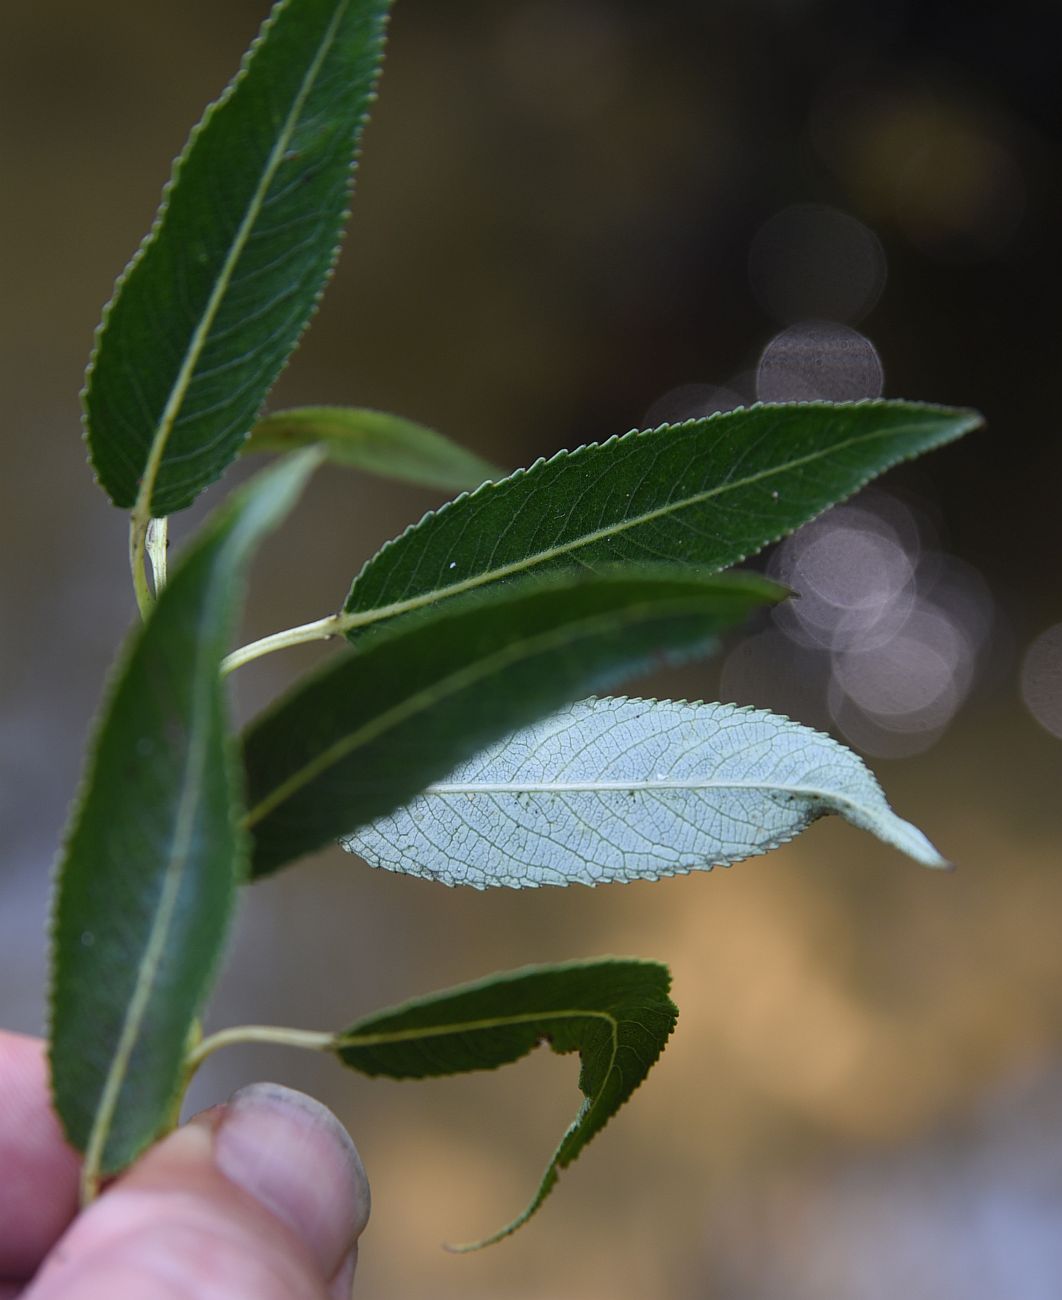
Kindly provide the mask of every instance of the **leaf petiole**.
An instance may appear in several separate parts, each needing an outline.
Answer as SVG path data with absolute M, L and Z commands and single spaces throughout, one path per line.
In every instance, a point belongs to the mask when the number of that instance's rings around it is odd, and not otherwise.
M 226 1047 L 244 1044 L 263 1043 L 320 1051 L 334 1050 L 338 1036 L 332 1033 L 273 1026 L 247 1025 L 233 1027 L 219 1031 L 205 1037 L 189 1051 L 185 1061 L 188 1080 L 207 1058 L 215 1052 Z
M 230 653 L 223 661 L 221 671 L 224 676 L 246 664 L 276 651 L 294 646 L 319 640 L 326 640 L 342 634 L 350 622 L 349 617 L 342 614 L 333 614 L 311 622 L 275 633 L 248 644 Z

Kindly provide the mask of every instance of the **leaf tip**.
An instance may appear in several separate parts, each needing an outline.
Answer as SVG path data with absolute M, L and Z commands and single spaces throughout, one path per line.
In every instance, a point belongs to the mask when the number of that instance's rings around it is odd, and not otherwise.
M 442 1249 L 448 1253 L 459 1255 L 471 1254 L 498 1243 L 515 1233 L 531 1216 L 539 1204 L 536 1197 L 536 1202 L 512 1221 L 500 1229 L 481 1239 L 475 1241 L 462 1243 L 442 1243 Z
M 449 1243 L 445 1242 L 441 1243 L 441 1249 L 450 1254 L 460 1255 L 472 1253 L 490 1244 L 492 1239 L 486 1239 L 482 1241 L 470 1243 Z
M 870 829 L 886 842 L 890 843 L 918 863 L 928 868 L 944 872 L 954 872 L 955 864 L 940 853 L 924 833 L 911 823 L 904 820 L 888 809 L 888 814 L 877 829 L 868 825 L 864 829 Z

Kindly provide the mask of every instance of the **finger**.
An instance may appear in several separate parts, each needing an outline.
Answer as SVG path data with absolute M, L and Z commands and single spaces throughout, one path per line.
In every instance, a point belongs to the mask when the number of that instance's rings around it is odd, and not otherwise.
M 30 1276 L 72 1219 L 77 1205 L 78 1157 L 66 1143 L 51 1104 L 44 1045 L 37 1039 L 0 1031 L 0 1278 L 24 1278 Z M 0 1300 L 4 1294 L 0 1282 Z
M 368 1184 L 354 1145 L 331 1112 L 309 1098 L 276 1085 L 255 1085 L 236 1094 L 229 1102 L 174 1133 L 145 1156 L 77 1219 L 25 1294 L 25 1300 L 185 1300 L 333 1300 L 343 1284 L 349 1288 L 350 1260 L 369 1213 Z

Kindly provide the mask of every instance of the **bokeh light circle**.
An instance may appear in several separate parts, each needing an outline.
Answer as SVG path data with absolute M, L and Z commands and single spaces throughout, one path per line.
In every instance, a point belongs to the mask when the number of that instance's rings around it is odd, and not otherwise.
M 884 373 L 880 358 L 872 342 L 863 335 L 846 325 L 825 321 L 809 320 L 790 326 L 771 339 L 761 356 L 756 377 L 756 392 L 759 400 L 772 402 L 821 400 L 850 401 L 880 396 L 884 386 Z
M 808 690 L 824 690 L 829 724 L 860 750 L 878 757 L 899 757 L 925 751 L 940 737 L 973 688 L 996 617 L 991 594 L 977 571 L 924 542 L 935 539 L 927 516 L 888 493 L 871 489 L 852 502 L 837 506 L 792 535 L 775 550 L 768 563 L 768 573 L 795 593 L 771 612 L 772 627 L 790 642 L 789 658 L 800 661 Z M 726 663 L 724 682 L 742 688 L 742 698 L 755 698 L 748 679 L 767 670 L 763 654 L 739 653 L 739 646 Z M 784 663 L 787 654 L 772 641 L 770 659 Z M 766 649 L 764 635 L 754 639 Z
M 1035 638 L 1025 654 L 1021 671 L 1021 691 L 1024 703 L 1037 722 L 1054 736 L 1062 739 L 1062 622 L 1050 627 Z

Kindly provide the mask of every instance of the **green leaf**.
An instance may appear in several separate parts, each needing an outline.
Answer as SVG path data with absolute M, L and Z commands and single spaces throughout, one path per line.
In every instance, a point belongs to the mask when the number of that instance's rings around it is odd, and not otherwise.
M 188 1034 L 212 981 L 229 921 L 235 885 L 245 874 L 248 844 L 240 825 L 241 774 L 231 752 L 219 671 L 241 597 L 244 571 L 255 543 L 285 515 L 318 457 L 305 453 L 263 474 L 231 500 L 183 557 L 146 624 L 134 632 L 114 683 L 95 740 L 59 873 L 53 937 L 51 1062 L 56 1106 L 69 1140 L 85 1154 L 86 1187 L 132 1160 L 165 1126 L 182 1081 L 182 1062 Z
M 819 817 L 835 812 L 929 867 L 949 867 L 921 832 L 892 813 L 876 780 L 857 756 L 831 738 L 770 713 L 731 705 L 608 698 L 584 700 L 516 732 L 462 763 L 407 804 L 347 837 L 342 845 L 373 865 L 454 885 L 528 887 L 652 879 L 732 863 L 766 852 L 793 838 Z
M 456 602 L 395 623 L 333 661 L 257 720 L 245 737 L 249 822 L 255 838 L 252 872 L 261 876 L 391 810 L 485 745 L 588 691 L 647 668 L 659 650 L 688 654 L 710 648 L 717 633 L 741 620 L 755 607 L 780 597 L 781 589 L 749 574 L 704 578 L 657 570 L 619 575 L 561 575 L 483 594 L 474 603 Z
M 900 402 L 873 401 L 850 404 L 761 405 L 623 437 L 558 454 L 442 507 L 386 546 L 368 562 L 352 586 L 344 607 L 347 629 L 517 575 L 575 566 L 594 570 L 624 562 L 681 562 L 718 572 L 798 527 L 896 462 L 953 440 L 981 423 L 975 412 Z
M 575 1119 L 563 1137 L 530 1204 L 517 1218 L 484 1240 L 457 1249 L 472 1250 L 496 1242 L 522 1226 L 540 1206 L 557 1181 L 559 1171 L 569 1165 L 641 1083 L 663 1049 L 675 1025 L 677 1010 L 668 997 L 670 977 L 666 967 L 645 961 L 608 959 L 599 961 L 526 968 L 423 998 L 359 1021 L 337 1039 L 337 1053 L 344 1063 L 366 1074 L 403 1078 L 426 1078 L 496 1067 L 519 1059 L 544 1040 L 559 1054 L 578 1051 L 581 1057 L 579 1084 L 584 1100 Z
M 352 468 L 432 488 L 452 489 L 473 488 L 489 479 L 503 477 L 499 469 L 433 430 L 395 415 L 367 409 L 336 407 L 306 407 L 274 412 L 259 421 L 242 449 L 249 453 L 283 452 L 307 445 L 319 445 L 331 461 Z
M 187 506 L 235 457 L 269 389 L 311 316 L 334 262 L 351 194 L 352 166 L 382 56 L 388 0 L 280 0 L 223 97 L 208 109 L 174 168 L 154 228 L 123 276 L 104 315 L 85 392 L 85 419 L 91 459 L 99 481 L 116 505 L 159 518 Z

